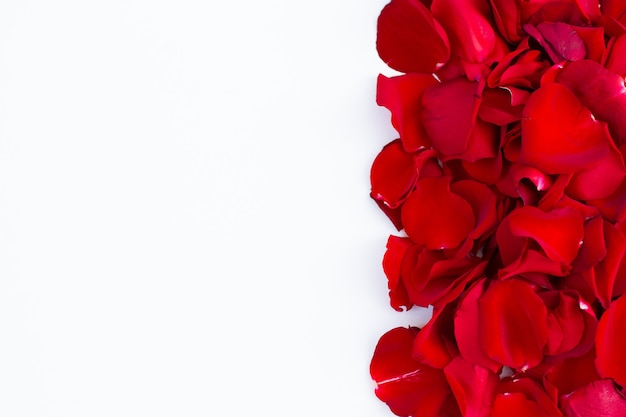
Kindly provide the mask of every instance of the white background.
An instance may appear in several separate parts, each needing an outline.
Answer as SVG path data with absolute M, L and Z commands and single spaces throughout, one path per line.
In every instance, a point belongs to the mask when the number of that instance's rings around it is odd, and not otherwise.
M 375 19 L 386 1 L 328 0 L 313 1 L 87 0 L 0 0 L 0 415 L 9 417 L 182 416 L 391 416 L 386 407 L 375 398 L 367 367 L 378 337 L 392 327 L 418 322 L 415 312 L 397 314 L 389 307 L 380 260 L 392 226 L 369 199 L 369 166 L 382 145 L 395 138 L 386 110 L 375 106 L 375 78 L 385 68 L 375 53 Z

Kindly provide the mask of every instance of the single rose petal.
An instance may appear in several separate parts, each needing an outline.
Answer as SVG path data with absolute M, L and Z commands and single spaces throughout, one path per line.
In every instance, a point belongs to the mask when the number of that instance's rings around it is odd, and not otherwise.
M 451 48 L 453 52 L 461 57 L 463 61 L 474 63 L 481 63 L 486 62 L 490 65 L 489 58 L 496 52 L 495 60 L 501 58 L 499 52 L 509 51 L 504 41 L 494 29 L 488 2 L 477 0 L 433 0 L 431 7 L 433 15 L 441 24 L 449 35 Z
M 495 22 L 499 31 L 510 44 L 518 44 L 521 40 L 520 14 L 517 2 L 512 2 L 508 0 L 489 0 L 491 7 Z
M 607 255 L 607 248 L 605 244 L 603 224 L 604 223 L 601 215 L 586 222 L 584 226 L 584 234 L 583 243 L 576 258 L 573 263 L 573 267 L 574 271 L 582 271 L 596 266 Z
M 543 351 L 549 336 L 548 329 L 547 310 L 542 300 L 527 283 L 519 280 L 512 279 L 504 281 L 493 281 L 485 293 L 478 301 L 480 325 L 482 329 L 479 339 L 482 349 L 491 359 L 511 368 L 524 370 L 540 364 L 543 359 Z
M 623 395 L 619 392 L 610 379 L 605 379 L 593 382 L 580 388 L 571 394 L 561 398 L 561 407 L 565 417 L 626 417 L 626 400 Z
M 402 146 L 400 140 L 395 140 L 384 147 L 374 160 L 370 173 L 371 187 L 372 187 L 371 194 L 375 200 L 383 201 L 389 208 L 396 208 L 406 199 L 416 181 L 418 176 L 418 172 L 417 168 L 418 162 L 414 155 L 405 151 Z
M 408 238 L 403 238 L 391 235 L 388 239 L 386 249 L 382 264 L 384 272 L 388 280 L 388 284 L 390 301 L 391 306 L 397 311 L 409 310 L 413 305 L 410 301 L 404 283 L 401 279 L 400 273 L 403 260 L 406 252 L 413 244 Z
M 523 112 L 522 127 L 522 138 L 520 156 L 520 161 L 535 166 L 539 169 L 551 174 L 575 172 L 592 166 L 609 151 L 608 143 L 610 139 L 605 125 L 595 120 L 590 111 L 582 106 L 574 94 L 567 88 L 558 84 L 547 84 L 538 89 L 530 98 Z
M 623 77 L 626 73 L 626 35 L 623 35 L 613 39 L 609 43 L 609 50 L 607 58 L 605 64 L 606 69 Z
M 623 77 L 606 69 L 597 62 L 590 60 L 581 60 L 567 64 L 557 77 L 558 83 L 563 84 L 571 90 L 585 107 L 589 109 L 598 120 L 606 122 L 612 137 L 618 146 L 626 141 L 626 119 L 624 115 L 626 111 L 626 90 Z M 586 80 L 584 83 L 579 80 Z
M 500 380 L 497 374 L 472 363 L 458 356 L 445 367 L 444 372 L 461 410 L 464 417 L 489 417 L 497 386 Z
M 508 217 L 504 219 L 499 228 L 503 234 L 506 229 L 510 230 L 510 234 L 522 238 L 530 238 L 539 244 L 549 258 L 568 264 L 572 262 L 577 254 L 584 236 L 583 218 L 575 209 L 569 208 L 556 209 L 550 212 L 544 212 L 536 207 L 526 206 L 517 209 L 510 213 Z M 519 243 L 514 244 L 502 234 L 497 238 L 505 264 L 511 263 L 519 252 Z
M 422 178 L 416 184 L 414 190 L 404 204 L 402 210 L 402 219 L 406 232 L 414 242 L 424 245 L 429 249 L 435 249 L 454 248 L 466 238 L 475 225 L 474 216 L 471 206 L 463 199 L 450 191 L 450 177 L 442 177 L 438 178 Z
M 511 103 L 511 95 L 510 91 L 503 88 L 488 88 L 483 91 L 482 99 L 478 114 L 480 119 L 499 126 L 505 126 L 516 121 L 521 120 L 522 115 L 523 105 L 513 106 Z
M 626 329 L 626 297 L 620 297 L 616 301 L 612 302 L 610 306 L 604 313 L 600 319 L 596 334 L 596 365 L 599 375 L 605 378 L 613 378 L 616 382 L 622 386 L 626 386 L 626 351 L 626 339 L 624 336 L 624 329 Z
M 454 331 L 460 353 L 463 357 L 471 363 L 478 365 L 498 374 L 502 366 L 501 364 L 487 355 L 483 348 L 483 344 L 477 342 L 481 340 L 484 332 L 488 331 L 481 324 L 478 303 L 484 293 L 487 281 L 486 279 L 481 279 L 469 287 L 467 291 L 462 295 L 456 313 L 454 321 Z
M 569 25 L 561 22 L 551 23 L 543 22 L 536 26 L 528 25 L 524 25 L 524 30 L 540 44 L 555 64 L 565 61 L 574 61 L 582 59 L 587 55 L 585 44 L 576 31 Z
M 460 78 L 452 80 L 431 86 L 424 91 L 422 98 L 423 111 L 421 115 L 421 120 L 434 148 L 442 154 L 446 156 L 458 155 L 466 151 L 480 103 L 479 92 L 479 84 Z
M 408 152 L 414 152 L 422 148 L 430 147 L 430 140 L 420 120 L 419 116 L 422 112 L 421 98 L 425 89 L 439 83 L 432 75 L 414 73 L 388 78 L 379 74 L 377 85 L 377 104 L 385 107 L 391 111 L 392 116 L 391 120 L 394 127 L 398 132 L 404 148 Z
M 459 354 L 454 335 L 454 316 L 456 303 L 451 303 L 439 308 L 435 308 L 431 320 L 421 329 L 414 342 L 413 349 L 413 357 L 423 363 L 436 368 L 442 369 L 455 357 Z
M 544 388 L 540 386 L 532 379 L 524 374 L 518 374 L 511 377 L 503 379 L 498 388 L 498 394 L 495 399 L 492 417 L 563 417 L 557 408 L 556 399 L 551 398 Z
M 566 395 L 600 378 L 596 370 L 594 361 L 596 356 L 595 349 L 590 349 L 585 355 L 565 359 L 551 367 L 545 377 L 548 383 L 554 386 L 561 395 Z
M 597 293 L 596 294 L 602 305 L 607 309 L 614 295 L 613 291 L 619 270 L 626 251 L 626 238 L 619 229 L 609 222 L 605 220 L 603 222 L 603 231 L 607 253 L 604 259 L 598 264 L 594 270 L 594 280 Z
M 376 45 L 381 59 L 394 69 L 401 72 L 414 72 L 430 74 L 447 62 L 450 56 L 450 47 L 447 35 L 441 26 L 433 17 L 427 7 L 418 0 L 393 0 L 384 7 L 378 19 L 378 29 Z
M 374 352 L 370 366 L 370 373 L 372 378 L 376 383 L 376 396 L 388 405 L 393 413 L 399 416 L 410 416 L 439 417 L 439 410 L 451 391 L 442 370 L 432 368 L 419 362 L 412 358 L 411 353 L 414 339 L 419 330 L 415 328 L 400 328 L 391 329 L 381 337 Z
M 609 152 L 603 157 L 598 160 L 596 164 L 573 175 L 566 189 L 566 193 L 570 196 L 579 200 L 593 200 L 605 198 L 611 195 L 620 185 L 626 176 L 626 168 L 621 154 L 612 141 L 609 141 Z
M 572 26 L 572 29 L 576 31 L 581 40 L 584 42 L 587 53 L 585 58 L 598 62 L 601 62 L 604 58 L 607 52 L 604 39 L 604 31 L 602 27 L 588 27 Z

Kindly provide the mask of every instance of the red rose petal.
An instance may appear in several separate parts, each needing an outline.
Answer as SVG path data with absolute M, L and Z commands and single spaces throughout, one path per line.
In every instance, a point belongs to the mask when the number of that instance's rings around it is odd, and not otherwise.
M 383 8 L 378 20 L 377 49 L 381 59 L 394 69 L 401 72 L 416 72 L 430 74 L 447 62 L 450 56 L 450 48 L 448 38 L 442 27 L 434 18 L 426 6 L 417 0 L 393 0 Z
M 626 119 L 624 115 L 626 111 L 626 88 L 622 77 L 606 69 L 597 62 L 589 60 L 581 60 L 567 64 L 557 77 L 558 82 L 568 87 L 576 96 L 584 106 L 590 110 L 597 119 L 607 123 L 612 137 L 618 145 L 626 142 Z
M 590 111 L 583 107 L 574 94 L 564 86 L 557 84 L 547 84 L 536 91 L 529 99 L 523 112 L 522 127 L 522 139 L 520 157 L 520 161 L 535 166 L 541 170 L 551 174 L 575 172 L 593 165 L 608 152 L 608 142 L 610 138 L 603 124 L 595 120 Z
M 471 206 L 463 199 L 450 191 L 450 177 L 442 177 L 438 178 L 425 178 L 418 181 L 414 190 L 404 204 L 402 210 L 402 219 L 406 232 L 414 242 L 424 245 L 429 249 L 434 249 L 454 248 L 465 239 L 474 227 L 474 216 Z
M 493 372 L 498 373 L 502 365 L 487 355 L 483 349 L 481 343 L 476 342 L 481 339 L 484 332 L 488 331 L 480 324 L 478 303 L 484 292 L 487 280 L 483 279 L 478 281 L 468 288 L 461 299 L 455 315 L 454 324 L 454 331 L 460 353 L 465 359 L 474 364 L 479 365 Z
M 557 389 L 561 395 L 566 395 L 582 387 L 587 384 L 600 378 L 597 373 L 594 361 L 596 354 L 593 348 L 584 355 L 567 359 L 551 367 L 546 376 L 546 380 Z
M 399 134 L 406 152 L 414 152 L 425 147 L 430 147 L 430 141 L 419 117 L 422 111 L 421 98 L 425 89 L 439 82 L 431 75 L 414 73 L 388 78 L 379 74 L 377 85 L 377 104 L 390 110 L 392 115 L 392 124 Z
M 376 384 L 376 395 L 389 406 L 392 412 L 399 416 L 410 416 L 439 417 L 439 410 L 450 393 L 449 387 L 442 370 L 432 368 L 413 359 L 411 355 L 413 341 L 418 332 L 417 328 L 395 328 L 384 334 L 380 339 L 376 347 L 370 366 L 370 373 Z
M 596 336 L 596 366 L 599 374 L 605 378 L 613 378 L 616 382 L 622 386 L 626 386 L 626 351 L 626 339 L 623 332 L 626 328 L 626 298 L 621 297 L 612 303 L 602 316 L 598 325 Z
M 574 209 L 570 208 L 557 209 L 547 213 L 535 207 L 525 206 L 515 210 L 502 222 L 500 229 L 508 228 L 513 236 L 530 238 L 539 244 L 549 258 L 568 264 L 572 262 L 577 254 L 584 236 L 584 229 L 582 216 Z M 504 235 L 498 239 L 503 259 L 512 260 L 518 250 L 517 245 L 513 246 L 505 240 Z
M 626 35 L 622 35 L 612 40 L 609 44 L 609 52 L 605 64 L 606 69 L 623 77 L 626 73 Z
M 471 363 L 459 356 L 449 363 L 444 370 L 445 375 L 455 396 L 464 417 L 489 417 L 497 386 L 499 382 L 499 377 L 494 373 L 477 365 Z
M 413 357 L 426 364 L 435 368 L 443 369 L 453 358 L 459 354 L 454 335 L 453 328 L 453 324 L 455 308 L 456 304 L 448 304 L 440 308 L 435 308 L 431 320 L 421 329 L 414 342 L 413 349 Z
M 477 0 L 433 0 L 431 7 L 433 15 L 445 29 L 449 36 L 452 50 L 465 61 L 473 63 L 479 63 L 488 62 L 494 51 L 506 51 L 505 41 L 494 30 L 488 2 Z M 500 55 L 494 58 L 499 59 Z
M 529 284 L 518 280 L 492 281 L 485 294 L 478 300 L 480 326 L 482 330 L 479 339 L 482 349 L 491 359 L 511 368 L 524 370 L 540 364 L 543 359 L 543 350 L 548 340 L 548 330 L 547 311 L 545 305 Z
M 472 129 L 474 125 L 480 102 L 478 95 L 479 84 L 461 78 L 453 79 L 427 88 L 422 97 L 423 111 L 421 115 L 421 120 L 431 140 L 433 147 L 442 154 L 446 156 L 453 156 L 463 153 L 467 149 Z
M 395 140 L 384 147 L 375 159 L 372 165 L 370 175 L 371 185 L 372 189 L 371 194 L 375 200 L 383 201 L 389 208 L 397 208 L 407 197 L 417 179 L 418 175 L 417 166 L 418 162 L 415 155 L 405 152 L 399 140 Z
M 493 412 L 490 417 L 547 417 L 547 415 L 540 407 L 537 403 L 526 398 L 524 394 L 520 393 L 508 393 L 505 395 L 498 395 L 494 402 Z
M 593 382 L 577 390 L 570 395 L 561 398 L 561 406 L 565 417 L 626 417 L 626 400 L 622 394 L 618 391 L 611 380 L 606 379 Z
M 401 265 L 407 251 L 413 244 L 408 238 L 403 238 L 395 236 L 389 236 L 387 244 L 387 249 L 383 258 L 383 269 L 388 280 L 388 284 L 390 301 L 391 306 L 397 311 L 409 310 L 413 305 L 410 301 L 405 287 L 400 275 Z

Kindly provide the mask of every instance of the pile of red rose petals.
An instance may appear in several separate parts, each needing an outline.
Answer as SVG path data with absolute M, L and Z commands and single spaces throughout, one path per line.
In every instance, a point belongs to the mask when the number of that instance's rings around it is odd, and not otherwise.
M 403 75 L 378 78 L 377 103 L 387 108 L 400 137 L 382 148 L 371 169 L 371 196 L 401 233 L 389 237 L 383 263 L 392 307 L 397 310 L 433 306 L 433 316 L 424 327 L 394 328 L 380 338 L 369 369 L 376 384 L 376 394 L 396 415 L 422 417 L 507 417 L 511 416 L 572 417 L 626 417 L 626 286 L 626 109 L 626 0 L 393 0 L 383 8 L 378 21 L 377 50 L 383 61 Z

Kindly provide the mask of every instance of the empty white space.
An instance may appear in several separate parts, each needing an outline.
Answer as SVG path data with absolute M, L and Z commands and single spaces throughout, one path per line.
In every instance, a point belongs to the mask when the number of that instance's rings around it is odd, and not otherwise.
M 369 166 L 380 148 L 395 137 L 387 110 L 375 106 L 375 79 L 385 69 L 375 52 L 376 17 L 386 1 L 327 0 L 315 1 L 88 0 L 0 0 L 0 415 L 9 417 L 188 416 L 390 416 L 388 409 L 375 398 L 367 367 L 378 337 L 392 327 L 417 323 L 416 313 L 397 314 L 388 305 L 386 282 L 380 264 L 387 236 L 395 230 L 369 199 Z

